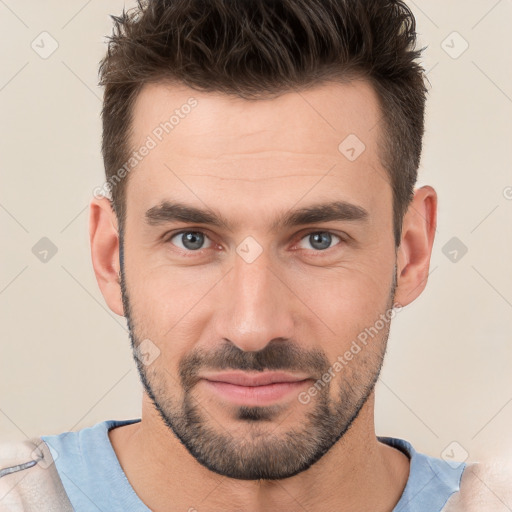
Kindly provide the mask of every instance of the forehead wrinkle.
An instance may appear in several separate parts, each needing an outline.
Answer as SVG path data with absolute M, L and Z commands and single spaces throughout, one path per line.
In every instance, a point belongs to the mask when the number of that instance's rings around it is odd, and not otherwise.
M 195 174 L 187 173 L 182 175 L 184 176 L 207 177 L 216 178 L 220 180 L 235 181 L 241 181 L 254 182 L 275 179 L 279 179 L 293 177 L 319 177 L 323 174 L 294 174 L 278 176 L 272 176 L 257 178 L 226 177 L 217 175 L 203 174 Z

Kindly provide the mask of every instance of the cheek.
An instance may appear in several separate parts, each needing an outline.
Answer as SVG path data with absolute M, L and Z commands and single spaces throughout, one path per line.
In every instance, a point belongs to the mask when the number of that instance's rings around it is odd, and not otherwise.
M 167 265 L 150 269 L 141 269 L 139 273 L 135 272 L 130 276 L 130 285 L 128 289 L 134 332 L 139 340 L 149 338 L 159 347 L 167 368 L 175 368 L 178 361 L 192 349 L 197 343 L 205 329 L 204 313 L 210 302 L 208 295 L 215 281 L 211 274 L 191 268 L 171 268 Z
M 372 325 L 387 306 L 392 278 L 393 253 L 390 246 L 383 247 L 383 240 L 348 254 L 343 263 L 329 268 L 302 264 L 284 266 L 277 271 L 287 286 L 278 286 L 270 293 L 277 294 L 284 314 L 294 315 L 300 332 L 290 332 L 289 336 L 300 341 L 309 338 L 312 344 L 321 346 L 328 352 L 338 352 L 368 326 Z M 233 274 L 225 274 L 229 269 L 229 264 L 182 265 L 172 264 L 161 255 L 153 257 L 148 250 L 134 244 L 136 249 L 126 255 L 127 284 L 136 336 L 152 339 L 174 358 L 186 353 L 208 336 L 209 330 L 216 320 L 223 319 L 223 310 L 233 311 L 236 306 L 231 287 L 233 283 Z M 290 293 L 297 295 L 297 301 Z M 223 325 L 229 325 L 229 319 Z
M 310 321 L 309 330 L 318 334 L 319 324 L 322 333 L 331 339 L 331 344 L 325 340 L 321 342 L 327 351 L 339 352 L 367 328 L 374 325 L 382 313 L 386 313 L 389 304 L 392 281 L 392 273 L 387 265 L 386 270 L 375 268 L 371 271 L 368 267 L 358 266 L 352 266 L 352 268 L 334 269 L 313 279 L 304 279 L 296 282 L 294 289 L 314 314 L 309 314 Z
M 210 266 L 180 266 L 166 262 L 152 262 L 150 258 L 141 257 L 138 261 L 134 259 L 133 264 L 134 271 L 130 275 L 130 290 L 141 309 L 147 310 L 155 319 L 162 317 L 169 323 L 175 318 L 180 318 L 198 302 L 208 291 L 217 279 L 217 272 Z

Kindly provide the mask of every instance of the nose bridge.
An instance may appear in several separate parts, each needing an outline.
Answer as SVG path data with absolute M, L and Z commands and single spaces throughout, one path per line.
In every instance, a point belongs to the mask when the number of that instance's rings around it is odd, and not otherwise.
M 222 308 L 225 313 L 221 336 L 228 339 L 244 351 L 254 351 L 261 350 L 273 339 L 282 337 L 287 338 L 292 335 L 293 320 L 290 308 L 291 304 L 287 295 L 286 289 L 274 274 L 268 252 L 263 251 L 255 260 L 251 261 L 237 254 L 234 261 L 234 267 L 230 274 L 229 281 L 226 286 L 224 300 L 228 301 L 229 307 Z

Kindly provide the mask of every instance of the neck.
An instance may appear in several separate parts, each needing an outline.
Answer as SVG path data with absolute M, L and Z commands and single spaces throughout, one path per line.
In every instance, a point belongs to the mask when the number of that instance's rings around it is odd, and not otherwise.
M 111 429 L 109 436 L 122 468 L 135 491 L 143 502 L 154 512 L 174 510 L 212 510 L 262 512 L 271 509 L 287 511 L 306 510 L 313 512 L 330 509 L 342 512 L 355 510 L 392 511 L 399 499 L 407 482 L 409 471 L 409 458 L 398 450 L 379 442 L 375 436 L 373 415 L 374 397 L 373 392 L 349 430 L 324 456 L 307 470 L 292 477 L 280 480 L 238 480 L 222 476 L 207 469 L 198 462 L 164 424 L 148 398 L 144 394 L 142 421 L 128 426 Z

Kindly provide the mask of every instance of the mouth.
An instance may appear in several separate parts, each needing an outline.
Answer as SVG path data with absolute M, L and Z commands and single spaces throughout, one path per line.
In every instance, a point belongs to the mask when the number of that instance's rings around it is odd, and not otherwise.
M 230 372 L 207 375 L 203 376 L 202 381 L 210 392 L 213 392 L 222 398 L 238 405 L 266 405 L 290 397 L 312 381 L 312 378 L 302 375 L 297 375 L 281 372 L 266 372 L 257 374 L 245 372 Z

